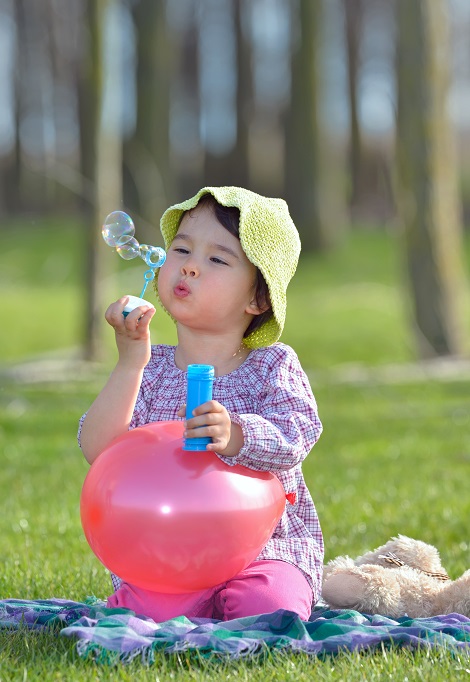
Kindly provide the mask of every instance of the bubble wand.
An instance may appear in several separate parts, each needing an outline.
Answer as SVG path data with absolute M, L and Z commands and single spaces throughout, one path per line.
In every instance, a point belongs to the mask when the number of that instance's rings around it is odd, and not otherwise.
M 137 307 L 143 305 L 153 305 L 143 298 L 148 285 L 155 277 L 155 271 L 165 263 L 166 253 L 162 248 L 139 243 L 134 236 L 135 232 L 134 224 L 129 215 L 121 211 L 114 211 L 107 216 L 102 227 L 102 235 L 105 242 L 111 247 L 125 260 L 130 260 L 138 257 L 142 258 L 149 268 L 144 274 L 144 284 L 139 297 L 129 295 L 129 300 L 123 311 L 123 315 L 126 316 Z

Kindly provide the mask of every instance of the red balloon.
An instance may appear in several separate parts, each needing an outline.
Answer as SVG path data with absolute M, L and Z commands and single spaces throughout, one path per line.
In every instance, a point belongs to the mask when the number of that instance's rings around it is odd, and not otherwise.
M 258 472 L 239 465 L 227 466 L 212 451 L 190 452 L 182 450 L 183 422 L 169 422 L 157 422 L 131 430 L 111 443 L 93 463 L 84 482 L 80 506 L 82 525 L 89 545 L 98 558 L 107 568 L 127 582 L 156 592 L 183 593 L 206 589 L 228 580 L 249 565 L 258 555 L 272 534 L 285 508 L 285 492 L 278 478 L 269 472 Z

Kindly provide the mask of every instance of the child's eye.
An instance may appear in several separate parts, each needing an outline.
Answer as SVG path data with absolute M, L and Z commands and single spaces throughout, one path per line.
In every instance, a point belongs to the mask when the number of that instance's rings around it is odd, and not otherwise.
M 226 265 L 227 265 L 227 263 L 221 259 L 217 257 L 211 257 L 211 261 L 217 264 Z
M 181 254 L 189 254 L 189 249 L 188 249 L 184 247 L 176 247 L 175 246 L 174 251 Z

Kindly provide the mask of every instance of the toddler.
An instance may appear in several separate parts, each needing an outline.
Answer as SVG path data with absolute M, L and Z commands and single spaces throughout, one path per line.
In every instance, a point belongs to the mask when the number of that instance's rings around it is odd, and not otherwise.
M 187 364 L 210 364 L 216 368 L 212 400 L 198 407 L 185 425 L 185 437 L 211 437 L 208 447 L 229 466 L 239 464 L 260 471 L 270 471 L 279 478 L 290 500 L 267 545 L 251 565 L 227 582 L 199 592 L 187 594 L 161 594 L 131 585 L 112 574 L 114 593 L 108 598 L 107 607 L 125 607 L 160 622 L 180 615 L 226 620 L 284 609 L 297 613 L 304 621 L 310 617 L 312 605 L 319 599 L 323 559 L 323 540 L 317 514 L 302 473 L 302 463 L 321 434 L 322 427 L 310 385 L 293 349 L 279 341 L 286 315 L 286 288 L 296 269 L 300 248 L 299 236 L 283 200 L 264 197 L 238 187 L 205 187 L 189 200 L 171 207 L 162 215 L 161 228 L 168 256 L 156 279 L 156 293 L 160 303 L 176 322 L 177 346 L 151 345 L 149 327 L 156 308 L 142 305 L 123 317 L 126 296 L 111 304 L 106 313 L 106 320 L 114 329 L 119 358 L 111 376 L 80 423 L 79 442 L 89 464 L 117 437 L 141 424 L 185 418 L 186 374 Z

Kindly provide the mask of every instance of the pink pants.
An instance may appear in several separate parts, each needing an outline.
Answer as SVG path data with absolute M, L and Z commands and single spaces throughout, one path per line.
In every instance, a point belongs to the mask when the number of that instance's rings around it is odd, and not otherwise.
M 163 622 L 177 616 L 214 618 L 220 620 L 226 620 L 272 612 L 281 609 L 293 611 L 299 615 L 302 620 L 308 620 L 311 613 L 313 593 L 309 583 L 300 570 L 291 564 L 278 560 L 266 560 L 254 562 L 232 579 L 215 587 L 198 592 L 179 594 L 166 594 L 149 591 L 124 583 L 107 601 L 107 607 L 112 608 L 124 607 L 151 618 L 156 622 Z

